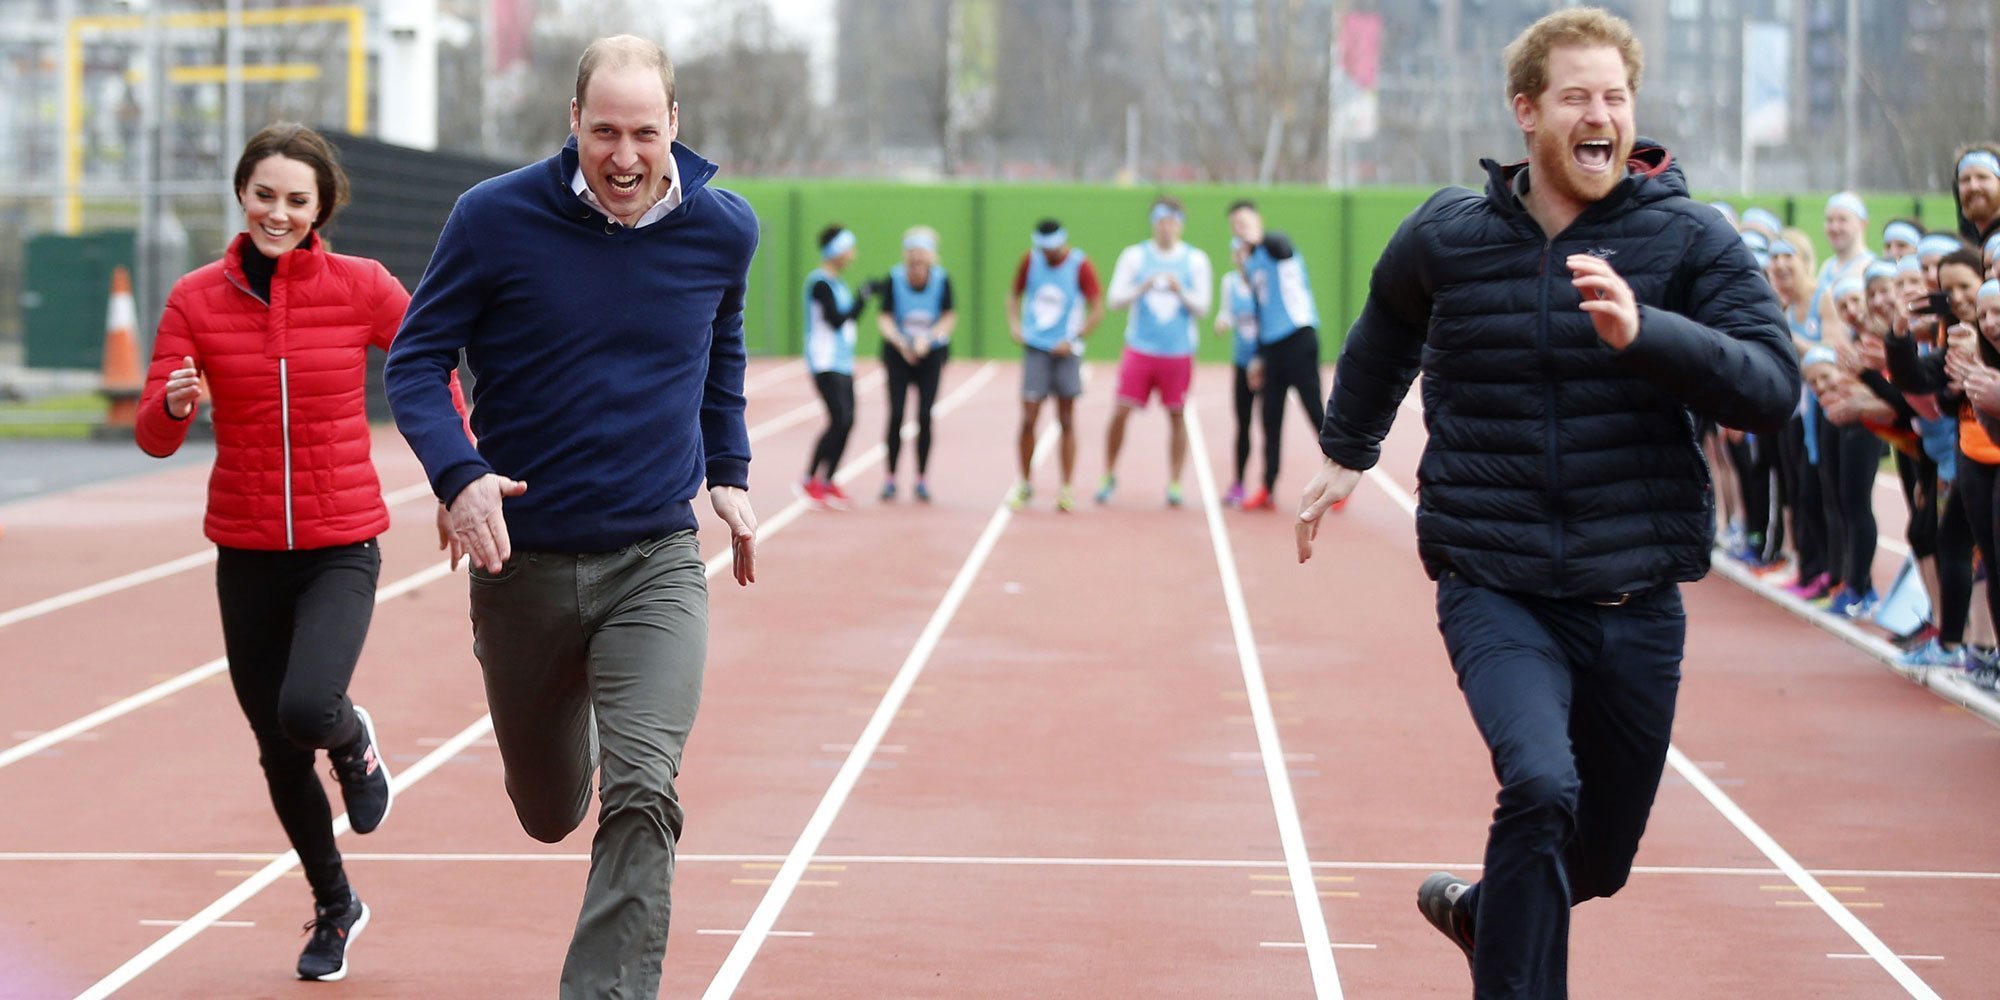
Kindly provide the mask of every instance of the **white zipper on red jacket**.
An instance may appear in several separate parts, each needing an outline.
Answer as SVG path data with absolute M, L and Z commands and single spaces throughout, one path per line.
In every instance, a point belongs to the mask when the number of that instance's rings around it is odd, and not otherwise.
M 286 543 L 286 550 L 295 549 L 292 473 L 292 448 L 290 435 L 288 369 L 287 359 L 279 357 L 279 372 L 281 399 L 281 424 L 283 435 L 284 510 Z

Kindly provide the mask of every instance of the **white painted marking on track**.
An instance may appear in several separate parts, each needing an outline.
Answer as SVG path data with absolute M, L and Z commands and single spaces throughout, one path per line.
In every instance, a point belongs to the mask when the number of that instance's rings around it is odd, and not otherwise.
M 1332 942 L 1330 947 L 1337 950 L 1341 949 L 1354 950 L 1376 950 L 1379 945 L 1368 943 Z M 1306 947 L 1306 942 L 1290 942 L 1265 941 L 1259 942 L 1260 947 L 1285 949 Z
M 76 1000 L 100 1000 L 135 979 L 212 924 L 284 876 L 300 862 L 296 850 L 277 856 L 251 877 L 139 953 L 83 993 Z M 391 779 L 397 793 L 411 786 L 493 730 L 491 716 L 487 713 L 443 745 Z M 953 407 L 990 380 L 994 366 L 989 362 L 951 398 Z M 705 562 L 705 573 L 712 579 L 729 565 L 731 554 L 727 548 Z M 887 450 L 878 444 L 870 457 L 864 456 L 842 469 L 842 474 L 857 474 L 861 468 L 880 460 Z M 759 526 L 757 538 L 760 542 L 783 527 L 776 518 Z M 333 822 L 335 838 L 351 829 L 345 813 Z M 915 433 L 915 419 L 905 423 L 901 431 L 906 438 Z M 950 412 L 945 402 L 938 403 L 934 416 Z M 795 503 L 791 511 L 804 506 Z M 449 569 L 440 563 L 435 569 Z
M 1316 997 L 1341 1000 L 1343 993 L 1331 947 L 1331 937 L 1318 896 L 1291 782 L 1248 613 L 1229 536 L 1221 515 L 1221 505 L 1195 403 L 1187 405 L 1189 457 L 1197 480 L 1263 765 L 1263 770 L 1286 863 Z
M 768 936 L 775 937 L 807 938 L 815 936 L 815 932 L 807 931 L 783 931 L 773 930 L 767 932 Z M 700 935 L 733 936 L 741 935 L 743 931 L 739 929 L 699 929 L 695 932 Z
M 1873 959 L 1872 955 L 1857 953 L 1827 953 L 1826 958 L 1840 960 L 1866 960 Z M 1937 955 L 1896 955 L 1897 958 L 1907 961 L 1943 961 L 1945 956 Z
M 1938 995 L 1888 948 L 1848 907 L 1844 906 L 1718 786 L 1675 746 L 1670 743 L 1667 760 L 1670 767 L 1692 786 L 1811 900 L 1913 997 L 1923 1000 L 1938 1000 Z M 1384 473 L 1374 480 L 1393 496 L 1400 496 L 1399 505 L 1407 501 L 1406 510 L 1414 512 L 1416 499 L 1405 494 Z M 1371 478 L 1378 477 L 1379 467 L 1369 470 Z
M 35 618 L 177 574 L 216 561 L 216 551 L 211 548 L 21 606 L 0 614 L 0 628 Z M 385 503 L 392 507 L 430 493 L 427 483 L 419 483 L 384 496 Z
M 178 927 L 186 921 L 167 919 L 141 919 L 137 922 L 142 926 L 169 927 Z M 256 926 L 254 921 L 217 920 L 210 923 L 210 927 L 235 928 L 248 928 Z
M 704 1000 L 722 1000 L 733 995 L 776 921 L 906 699 L 1013 515 L 1005 501 L 1000 502 L 963 564 L 836 775 L 725 960 L 702 995 Z M 1045 427 L 1031 457 L 1030 470 L 1041 465 L 1060 436 L 1055 423 Z

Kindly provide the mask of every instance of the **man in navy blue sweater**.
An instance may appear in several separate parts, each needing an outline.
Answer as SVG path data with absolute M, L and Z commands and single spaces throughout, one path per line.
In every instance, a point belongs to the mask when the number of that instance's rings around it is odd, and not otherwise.
M 656 996 L 667 935 L 675 848 L 684 820 L 673 785 L 700 697 L 707 641 L 707 591 L 691 502 L 706 478 L 711 504 L 731 531 L 735 577 L 741 586 L 754 581 L 755 518 L 746 495 L 749 446 L 744 422 L 742 310 L 758 222 L 743 198 L 707 185 L 717 167 L 674 141 L 678 123 L 671 63 L 656 44 L 623 35 L 594 42 L 581 58 L 571 116 L 573 139 L 554 157 L 477 185 L 458 200 L 412 301 L 386 370 L 393 415 L 448 509 L 451 557 L 470 556 L 472 627 L 511 800 L 524 829 L 539 841 L 558 842 L 581 824 L 600 760 L 602 805 L 585 895 L 561 979 L 562 997 Z M 463 349 L 474 378 L 471 446 L 452 408 L 447 380 Z

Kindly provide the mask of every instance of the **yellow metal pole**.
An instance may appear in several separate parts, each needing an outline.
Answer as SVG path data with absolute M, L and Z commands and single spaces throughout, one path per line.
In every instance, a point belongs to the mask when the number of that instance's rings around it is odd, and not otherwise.
M 365 132 L 368 120 L 365 38 L 365 14 L 359 6 L 347 7 L 348 39 L 348 132 L 359 136 Z
M 64 47 L 64 108 L 67 116 L 64 123 L 62 152 L 64 181 L 61 227 L 65 234 L 74 235 L 80 232 L 82 221 L 80 190 L 82 167 L 82 149 L 80 138 L 82 117 L 81 102 L 81 24 L 73 18 L 66 28 Z

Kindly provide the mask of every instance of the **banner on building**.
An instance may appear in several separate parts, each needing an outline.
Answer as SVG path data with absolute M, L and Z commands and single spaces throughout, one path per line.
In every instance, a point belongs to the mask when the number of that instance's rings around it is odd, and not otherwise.
M 1334 76 L 1337 84 L 1336 116 L 1340 137 L 1349 141 L 1373 139 L 1378 133 L 1378 97 L 1382 26 L 1382 16 L 1375 12 L 1349 12 L 1341 15 L 1338 43 L 1339 65 Z
M 1788 28 L 1782 23 L 1750 21 L 1743 25 L 1743 95 L 1742 106 L 1744 142 L 1748 145 L 1771 146 L 1789 142 L 1789 90 L 1791 38 Z

